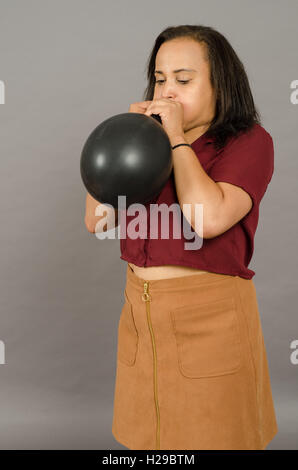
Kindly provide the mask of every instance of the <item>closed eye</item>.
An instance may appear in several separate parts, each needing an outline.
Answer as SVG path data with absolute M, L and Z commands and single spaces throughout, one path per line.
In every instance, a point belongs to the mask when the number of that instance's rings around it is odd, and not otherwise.
M 189 82 L 190 80 L 185 81 L 179 80 L 177 81 L 183 84 L 185 84 Z M 156 83 L 162 83 L 166 80 L 156 80 Z

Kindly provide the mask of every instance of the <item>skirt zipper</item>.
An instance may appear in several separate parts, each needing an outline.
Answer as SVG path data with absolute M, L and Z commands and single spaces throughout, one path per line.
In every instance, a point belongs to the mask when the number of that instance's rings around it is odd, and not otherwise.
M 156 449 L 160 449 L 160 418 L 158 401 L 157 386 L 157 363 L 156 348 L 153 330 L 152 327 L 150 313 L 150 302 L 151 298 L 148 292 L 149 283 L 147 280 L 144 284 L 144 291 L 142 295 L 142 300 L 145 301 L 146 305 L 147 319 L 149 328 L 151 335 L 152 345 L 153 349 L 154 367 L 154 394 L 156 410 L 157 420 L 156 443 Z

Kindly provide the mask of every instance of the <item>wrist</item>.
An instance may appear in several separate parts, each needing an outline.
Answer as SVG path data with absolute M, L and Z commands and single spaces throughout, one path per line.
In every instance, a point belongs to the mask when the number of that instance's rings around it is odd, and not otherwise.
M 170 141 L 171 147 L 172 147 L 178 144 L 183 143 L 188 144 L 187 139 L 186 141 L 185 135 L 181 134 L 181 135 L 178 136 L 178 135 L 171 138 L 170 137 Z

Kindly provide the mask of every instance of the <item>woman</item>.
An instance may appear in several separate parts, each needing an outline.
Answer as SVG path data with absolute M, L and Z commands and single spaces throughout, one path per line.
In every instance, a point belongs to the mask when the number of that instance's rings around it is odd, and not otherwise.
M 186 250 L 187 238 L 173 238 L 172 224 L 177 224 L 178 214 L 173 212 L 168 238 L 125 238 L 120 239 L 121 259 L 128 261 L 124 303 L 119 322 L 117 364 L 112 432 L 116 439 L 130 449 L 264 449 L 278 431 L 273 403 L 267 359 L 253 278 L 255 272 L 247 268 L 253 253 L 253 241 L 259 218 L 259 205 L 273 174 L 273 143 L 270 134 L 261 126 L 244 67 L 226 38 L 213 28 L 199 25 L 184 25 L 165 29 L 157 38 L 148 62 L 148 85 L 144 101 L 130 105 L 130 111 L 159 116 L 173 148 L 173 171 L 167 183 L 153 203 L 170 205 L 176 202 L 192 228 L 197 227 L 194 204 L 203 204 L 202 245 L 198 248 Z M 184 209 L 186 203 L 192 203 L 191 214 Z M 135 217 L 127 216 L 127 225 Z M 196 230 L 192 236 L 199 238 Z

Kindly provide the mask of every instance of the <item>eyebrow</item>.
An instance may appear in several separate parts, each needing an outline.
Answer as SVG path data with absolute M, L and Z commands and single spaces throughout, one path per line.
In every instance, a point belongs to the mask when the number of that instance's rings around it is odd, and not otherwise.
M 173 73 L 177 73 L 182 71 L 193 72 L 197 72 L 195 71 L 197 70 L 193 69 L 179 68 L 181 69 L 173 70 Z M 164 73 L 160 70 L 155 70 L 155 73 L 162 74 Z

